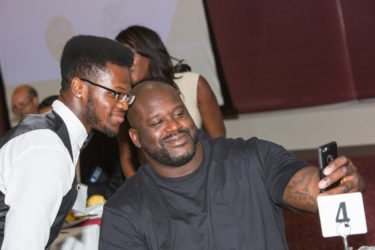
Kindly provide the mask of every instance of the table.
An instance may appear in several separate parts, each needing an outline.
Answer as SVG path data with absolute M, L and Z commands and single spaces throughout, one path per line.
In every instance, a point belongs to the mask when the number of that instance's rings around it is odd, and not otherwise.
M 78 226 L 64 229 L 62 229 L 58 237 L 49 248 L 48 250 L 97 250 L 98 248 L 99 237 L 100 229 L 100 218 L 94 218 L 86 221 L 79 225 Z

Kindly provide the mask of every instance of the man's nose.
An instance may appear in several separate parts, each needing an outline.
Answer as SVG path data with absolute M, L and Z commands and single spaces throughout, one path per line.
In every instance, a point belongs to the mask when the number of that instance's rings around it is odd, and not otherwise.
M 179 120 L 175 118 L 171 118 L 168 122 L 167 131 L 170 132 L 174 132 L 179 130 L 183 127 L 182 126 Z

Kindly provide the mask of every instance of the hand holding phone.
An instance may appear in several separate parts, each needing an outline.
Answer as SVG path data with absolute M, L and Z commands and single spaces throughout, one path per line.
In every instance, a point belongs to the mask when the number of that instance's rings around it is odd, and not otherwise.
M 326 144 L 319 147 L 318 150 L 318 156 L 320 172 L 320 177 L 321 179 L 325 177 L 323 171 L 326 166 L 335 159 L 336 159 L 338 155 L 337 150 L 337 143 L 333 141 L 331 142 Z M 321 192 L 324 192 L 329 190 L 339 185 L 340 181 L 337 181 L 328 187 L 324 189 L 321 190 Z

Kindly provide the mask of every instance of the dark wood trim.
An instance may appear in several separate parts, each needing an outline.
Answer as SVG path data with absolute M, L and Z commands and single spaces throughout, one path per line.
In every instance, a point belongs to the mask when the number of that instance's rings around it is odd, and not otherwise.
M 220 106 L 221 111 L 224 117 L 237 117 L 238 112 L 237 110 L 233 105 L 229 90 L 223 69 L 220 58 L 219 52 L 216 43 L 215 35 L 213 29 L 206 1 L 203 1 L 203 6 L 206 18 L 206 21 L 212 49 L 214 55 L 216 68 L 222 95 L 224 103 L 224 104 Z
M 0 135 L 1 134 L 11 128 L 10 127 L 9 115 L 6 100 L 5 86 L 3 81 L 1 67 L 0 69 L 0 96 L 1 104 L 0 102 L 1 113 L 0 111 L 1 116 L 2 124 L 4 131 L 0 131 Z

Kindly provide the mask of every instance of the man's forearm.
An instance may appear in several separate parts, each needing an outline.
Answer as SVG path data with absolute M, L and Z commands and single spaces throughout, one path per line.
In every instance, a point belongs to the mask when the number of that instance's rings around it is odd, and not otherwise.
M 320 180 L 319 173 L 319 169 L 315 167 L 311 166 L 302 169 L 295 174 L 289 182 L 287 186 L 284 191 L 283 199 L 286 204 L 293 208 L 298 210 L 310 212 L 315 213 L 317 212 L 317 196 L 319 193 L 318 183 Z

